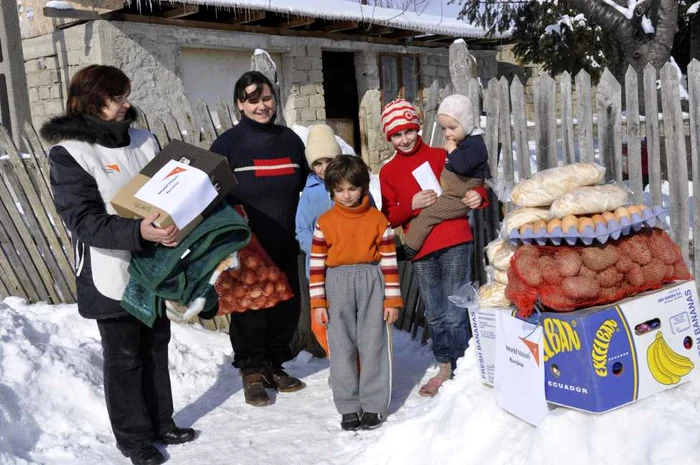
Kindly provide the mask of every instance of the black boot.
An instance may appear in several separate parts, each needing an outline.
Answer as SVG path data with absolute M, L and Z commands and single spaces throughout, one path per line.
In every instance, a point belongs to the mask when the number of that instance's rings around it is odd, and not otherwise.
M 343 430 L 350 431 L 354 431 L 360 428 L 361 424 L 360 415 L 359 413 L 351 413 L 347 414 L 342 414 L 341 427 Z
M 306 386 L 302 381 L 289 375 L 280 367 L 274 367 L 270 365 L 265 365 L 263 373 L 266 382 L 268 383 L 266 387 L 270 387 L 280 392 L 294 392 L 302 389 Z
M 162 455 L 158 449 L 152 445 L 149 445 L 129 454 L 132 464 L 137 465 L 159 465 L 165 462 L 166 458 Z
M 182 444 L 191 441 L 195 439 L 195 430 L 191 428 L 180 428 L 176 426 L 169 431 L 160 435 L 159 438 L 163 443 L 171 445 L 178 444 Z
M 265 390 L 265 378 L 261 372 L 256 372 L 258 373 L 246 374 L 241 373 L 242 377 L 245 401 L 250 405 L 257 406 L 265 406 L 270 404 L 270 400 Z
M 385 418 L 384 414 L 370 413 L 364 412 L 362 416 L 361 423 L 361 429 L 366 430 L 375 429 L 381 426 Z

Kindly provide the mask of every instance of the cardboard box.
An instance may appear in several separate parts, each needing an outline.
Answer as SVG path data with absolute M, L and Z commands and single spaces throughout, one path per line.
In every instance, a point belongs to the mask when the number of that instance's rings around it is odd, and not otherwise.
M 626 299 L 614 304 L 566 313 L 543 313 L 540 317 L 543 333 L 545 381 L 545 394 L 548 402 L 591 412 L 604 412 L 653 395 L 687 381 L 689 373 L 696 369 L 700 363 L 700 320 L 698 316 L 698 298 L 695 281 L 670 284 L 659 290 Z M 508 342 L 499 340 L 499 344 Z
M 472 331 L 472 338 L 471 342 L 475 347 L 479 369 L 479 374 L 483 383 L 490 386 L 494 386 L 495 368 L 496 344 L 496 312 L 501 311 L 506 312 L 509 314 L 516 310 L 514 307 L 471 307 L 469 310 L 469 315 Z
M 119 216 L 138 219 L 146 217 L 157 211 L 160 215 L 154 224 L 162 229 L 176 223 L 180 231 L 177 242 L 183 238 L 202 221 L 204 215 L 230 192 L 237 183 L 230 167 L 225 157 L 176 140 L 171 142 L 126 185 L 112 198 L 111 203 Z

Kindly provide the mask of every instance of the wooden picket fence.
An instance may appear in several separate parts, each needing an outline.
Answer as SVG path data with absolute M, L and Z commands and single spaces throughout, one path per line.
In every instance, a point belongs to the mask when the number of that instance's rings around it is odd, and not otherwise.
M 607 181 L 623 182 L 622 136 L 628 137 L 629 183 L 634 203 L 642 203 L 642 167 L 640 138 L 647 138 L 651 202 L 656 205 L 662 205 L 662 153 L 665 153 L 670 199 L 665 205 L 671 212 L 671 236 L 681 245 L 685 257 L 693 263 L 692 270 L 697 273 L 700 262 L 694 259 L 700 246 L 700 203 L 692 204 L 694 222 L 692 244 L 689 235 L 689 203 L 688 181 L 693 180 L 693 192 L 700 191 L 700 170 L 698 150 L 700 146 L 700 62 L 693 60 L 688 71 L 689 113 L 682 113 L 677 74 L 669 64 L 660 71 L 661 109 L 657 105 L 657 71 L 648 66 L 641 80 L 630 67 L 623 86 L 606 70 L 593 96 L 590 77 L 583 71 L 573 79 L 566 73 L 556 78 L 543 74 L 534 79 L 536 117 L 534 122 L 526 121 L 524 85 L 516 77 L 510 83 L 504 78 L 490 80 L 485 88 L 475 79 L 457 80 L 442 90 L 435 82 L 428 92 L 423 133 L 426 143 L 438 147 L 442 142 L 441 131 L 435 129 L 436 112 L 441 99 L 455 91 L 470 96 L 476 111 L 486 116 L 485 136 L 489 150 L 490 167 L 499 184 L 508 186 L 531 175 L 530 158 L 534 157 L 537 170 L 579 161 L 595 161 L 605 166 Z M 34 127 L 26 123 L 21 143 L 27 153 L 20 153 L 6 128 L 0 126 L 0 264 L 0 297 L 18 295 L 32 302 L 73 303 L 76 297 L 73 275 L 73 256 L 67 232 L 58 217 L 51 199 L 46 153 Z M 236 117 L 229 104 L 221 97 L 215 109 L 219 124 L 215 125 L 211 110 L 201 100 L 195 107 L 201 125 L 198 130 L 191 114 L 181 121 L 170 115 L 152 119 L 141 112 L 136 125 L 152 131 L 163 146 L 175 138 L 207 149 L 216 137 L 235 124 Z M 491 192 L 491 205 L 485 210 L 472 212 L 471 220 L 475 238 L 475 280 L 486 282 L 484 246 L 499 235 L 501 217 L 513 207 L 507 202 L 503 203 Z M 410 263 L 400 262 L 400 271 L 405 305 L 395 326 L 415 334 L 427 325 Z M 229 325 L 226 316 L 201 322 L 211 329 L 226 329 Z M 639 115 L 638 86 L 643 86 L 647 118 Z M 626 111 L 622 112 L 623 92 Z

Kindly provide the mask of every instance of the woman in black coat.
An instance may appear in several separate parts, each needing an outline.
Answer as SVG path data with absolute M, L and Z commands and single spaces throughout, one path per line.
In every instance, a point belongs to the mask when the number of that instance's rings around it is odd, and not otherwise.
M 293 392 L 305 387 L 300 380 L 288 375 L 281 365 L 292 358 L 290 344 L 296 330 L 300 313 L 298 258 L 299 249 L 295 237 L 295 216 L 299 198 L 309 172 L 304 153 L 305 147 L 300 138 L 289 128 L 274 124 L 276 105 L 272 84 L 264 75 L 254 70 L 243 74 L 235 84 L 234 98 L 241 115 L 241 121 L 216 139 L 209 150 L 226 156 L 238 182 L 229 200 L 233 204 L 242 204 L 248 216 L 250 227 L 277 266 L 285 273 L 294 293 L 294 297 L 271 308 L 232 314 L 229 332 L 234 354 L 233 365 L 241 371 L 246 402 L 255 406 L 267 405 L 271 402 L 264 388 L 272 388 L 282 392 Z
M 170 321 L 164 317 L 158 318 L 151 329 L 121 308 L 120 301 L 129 278 L 127 269 L 132 251 L 138 251 L 154 243 L 175 247 L 176 228 L 157 229 L 152 223 L 158 214 L 142 220 L 119 218 L 110 203 L 111 198 L 155 156 L 160 149 L 152 134 L 147 131 L 129 128 L 137 115 L 128 100 L 131 87 L 129 79 L 121 70 L 111 66 L 91 65 L 77 72 L 70 82 L 65 115 L 51 119 L 41 129 L 41 135 L 53 145 L 49 153 L 50 181 L 57 211 L 70 232 L 75 255 L 78 310 L 83 317 L 96 320 L 102 340 L 104 363 L 104 389 L 109 418 L 119 450 L 136 465 L 157 465 L 167 460 L 152 443 L 159 440 L 167 444 L 179 444 L 193 440 L 196 434 L 192 428 L 178 428 L 172 419 L 173 405 L 168 366 L 168 343 L 170 339 Z

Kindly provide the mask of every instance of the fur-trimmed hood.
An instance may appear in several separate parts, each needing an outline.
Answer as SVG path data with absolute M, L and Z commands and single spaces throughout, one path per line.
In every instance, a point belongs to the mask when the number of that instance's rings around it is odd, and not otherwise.
M 138 114 L 136 108 L 132 107 L 127 110 L 124 122 L 104 122 L 100 121 L 96 118 L 85 115 L 64 115 L 52 118 L 43 125 L 40 130 L 40 136 L 51 144 L 56 144 L 62 141 L 69 140 L 75 140 L 92 144 L 98 144 L 106 146 L 121 146 L 123 142 L 115 140 L 115 133 L 121 131 L 126 132 L 133 121 L 137 119 Z

